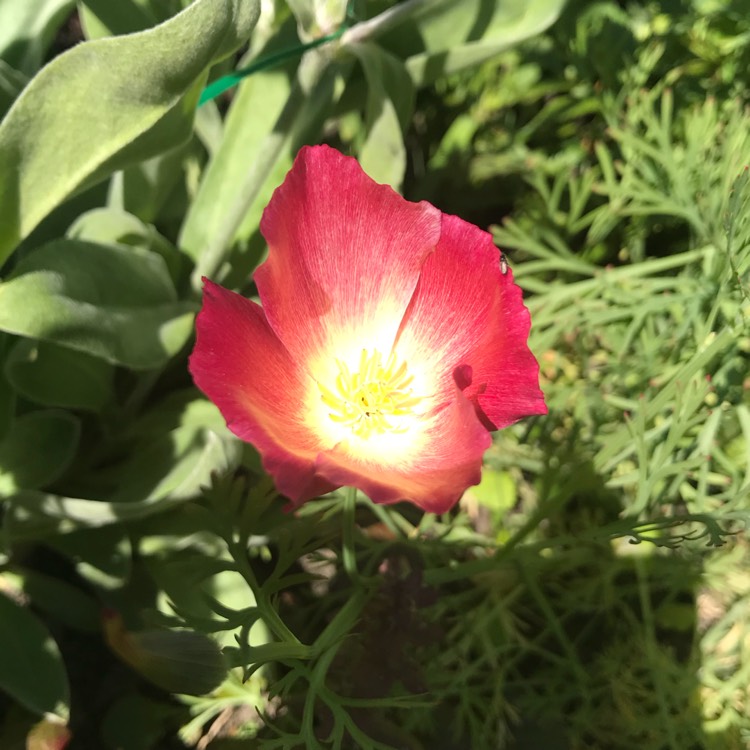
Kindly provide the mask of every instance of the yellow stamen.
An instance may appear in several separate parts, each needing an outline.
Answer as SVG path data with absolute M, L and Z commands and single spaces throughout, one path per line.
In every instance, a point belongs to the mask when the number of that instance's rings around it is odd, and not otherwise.
M 406 362 L 399 363 L 393 352 L 384 365 L 377 349 L 369 353 L 363 349 L 360 358 L 358 372 L 352 373 L 344 362 L 336 360 L 339 372 L 331 389 L 318 382 L 322 401 L 332 410 L 328 415 L 333 422 L 348 426 L 358 437 L 367 438 L 373 433 L 404 432 L 406 428 L 399 425 L 397 418 L 411 415 L 413 408 L 422 398 L 414 396 L 410 387 L 414 377 L 409 375 Z

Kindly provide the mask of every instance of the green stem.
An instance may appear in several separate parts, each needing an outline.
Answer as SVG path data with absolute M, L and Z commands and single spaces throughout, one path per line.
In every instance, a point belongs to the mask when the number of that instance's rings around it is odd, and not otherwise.
M 276 610 L 268 600 L 257 581 L 255 574 L 247 557 L 247 549 L 243 546 L 227 540 L 230 554 L 233 559 L 236 569 L 245 580 L 252 592 L 263 621 L 278 640 L 284 643 L 304 648 L 309 654 L 309 647 L 304 645 L 285 624 Z
M 354 537 L 355 531 L 355 521 L 357 498 L 357 490 L 353 487 L 346 487 L 342 513 L 342 551 L 343 567 L 351 581 L 357 581 L 359 576 L 357 566 Z
M 662 672 L 659 667 L 660 658 L 659 649 L 656 637 L 656 624 L 652 605 L 646 564 L 642 556 L 636 554 L 634 558 L 643 623 L 646 636 L 645 643 L 645 650 L 652 670 L 651 675 L 652 682 L 655 692 L 663 726 L 666 727 L 668 738 L 668 746 L 673 750 L 681 746 L 675 734 L 675 726 L 669 700 L 669 688 L 665 683 Z

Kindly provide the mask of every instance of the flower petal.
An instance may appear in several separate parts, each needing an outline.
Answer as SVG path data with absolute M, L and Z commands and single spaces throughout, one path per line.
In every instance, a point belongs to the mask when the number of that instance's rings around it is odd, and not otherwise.
M 454 216 L 443 215 L 441 237 L 436 251 L 426 259 L 417 288 L 403 321 L 396 348 L 399 355 L 410 363 L 410 368 L 437 375 L 436 388 L 443 401 L 451 399 L 454 381 L 475 404 L 488 429 L 500 429 L 526 416 L 548 412 L 538 383 L 539 365 L 527 345 L 531 317 L 522 300 L 522 291 L 513 281 L 512 271 L 501 273 L 499 253 L 489 234 Z
M 363 323 L 367 325 L 367 346 L 385 352 L 390 351 L 404 313 L 415 288 L 424 259 L 436 247 L 440 234 L 440 212 L 427 203 L 409 203 L 388 186 L 377 184 L 364 173 L 357 161 L 325 146 L 302 148 L 283 184 L 275 192 L 261 220 L 261 230 L 269 245 L 269 259 L 257 269 L 254 277 L 268 321 L 294 359 L 304 362 L 316 377 L 318 369 L 334 365 L 333 358 L 356 362 L 362 349 Z
M 196 321 L 197 341 L 189 362 L 189 369 L 197 386 L 217 405 L 232 432 L 257 448 L 263 459 L 264 467 L 274 478 L 280 492 L 291 497 L 303 495 L 313 497 L 335 488 L 315 473 L 315 459 L 321 448 L 316 436 L 304 424 L 301 407 L 308 379 L 299 369 L 266 321 L 263 311 L 257 304 L 204 278 L 203 306 Z
M 340 444 L 337 448 L 318 457 L 318 472 L 333 484 L 354 486 L 361 490 L 376 503 L 388 504 L 407 499 L 427 512 L 446 513 L 460 498 L 467 487 L 478 484 L 481 478 L 482 456 L 491 443 L 491 436 L 477 417 L 474 406 L 454 384 L 454 398 L 448 406 L 425 421 L 417 441 L 418 450 L 403 453 L 385 462 L 370 459 L 366 453 L 350 450 L 346 443 Z
M 324 146 L 304 148 L 265 212 L 260 226 L 269 246 L 269 258 L 254 274 L 264 308 L 206 280 L 203 308 L 197 320 L 198 339 L 189 364 L 196 384 L 217 404 L 233 433 L 255 445 L 278 488 L 296 505 L 344 484 L 356 486 L 380 504 L 409 500 L 427 511 L 442 512 L 453 506 L 467 487 L 479 481 L 483 454 L 492 441 L 489 432 L 528 415 L 547 413 L 538 382 L 539 366 L 527 346 L 530 318 L 511 273 L 501 273 L 499 254 L 488 234 L 425 203 L 413 204 L 368 178 L 354 160 Z

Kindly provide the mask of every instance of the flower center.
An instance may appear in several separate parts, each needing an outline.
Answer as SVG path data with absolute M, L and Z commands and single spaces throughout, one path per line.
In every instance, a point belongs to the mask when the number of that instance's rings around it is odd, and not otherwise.
M 412 409 L 421 399 L 413 395 L 410 385 L 414 377 L 408 374 L 406 362 L 399 363 L 393 352 L 384 365 L 377 349 L 369 353 L 363 349 L 361 354 L 358 372 L 352 373 L 344 362 L 336 360 L 339 370 L 334 386 L 330 389 L 319 383 L 322 401 L 333 410 L 328 414 L 332 421 L 350 427 L 356 436 L 367 438 L 373 433 L 404 432 L 406 427 L 399 424 L 400 418 L 413 414 Z

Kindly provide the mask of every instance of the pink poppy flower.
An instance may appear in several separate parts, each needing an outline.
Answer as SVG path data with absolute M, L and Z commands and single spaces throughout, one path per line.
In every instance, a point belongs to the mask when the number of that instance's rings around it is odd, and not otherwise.
M 344 485 L 357 487 L 378 504 L 409 500 L 427 511 L 441 513 L 452 507 L 467 487 L 479 482 L 483 454 L 491 443 L 490 432 L 547 410 L 538 383 L 539 365 L 526 345 L 531 320 L 510 270 L 500 268 L 500 255 L 489 234 L 424 202 L 412 203 L 366 176 L 356 160 L 325 146 L 304 147 L 265 210 L 260 226 L 270 254 L 254 275 L 262 306 L 205 279 L 203 306 L 197 320 L 197 340 L 189 368 L 198 387 L 219 407 L 233 433 L 256 446 L 279 491 L 295 505 Z

